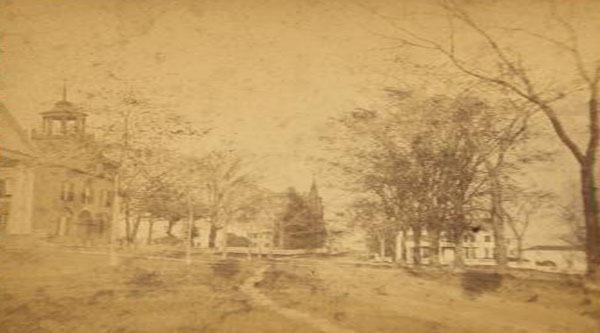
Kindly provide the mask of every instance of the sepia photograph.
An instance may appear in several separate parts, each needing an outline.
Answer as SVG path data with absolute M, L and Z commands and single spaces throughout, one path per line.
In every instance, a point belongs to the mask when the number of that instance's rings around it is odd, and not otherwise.
M 600 1 L 594 0 L 0 0 L 0 333 L 589 333 L 600 332 L 600 45 Z

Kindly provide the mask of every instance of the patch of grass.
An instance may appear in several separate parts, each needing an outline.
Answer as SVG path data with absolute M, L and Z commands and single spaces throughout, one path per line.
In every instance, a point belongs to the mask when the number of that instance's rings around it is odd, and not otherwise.
M 238 260 L 232 259 L 225 259 L 212 264 L 211 267 L 215 275 L 223 278 L 230 279 L 234 278 L 235 276 L 239 274 L 241 270 L 240 265 Z
M 132 277 L 129 279 L 128 284 L 133 285 L 137 287 L 155 288 L 159 288 L 164 285 L 164 281 L 161 280 L 159 271 L 151 271 L 139 268 L 136 268 Z
M 258 288 L 274 290 L 285 289 L 291 286 L 303 286 L 313 294 L 319 292 L 323 287 L 323 283 L 315 274 L 314 270 L 300 269 L 294 270 L 293 272 L 287 269 L 282 269 L 272 268 L 267 270 L 264 276 L 264 279 L 257 284 Z
M 502 275 L 495 273 L 480 272 L 474 271 L 466 271 L 462 276 L 462 286 L 463 290 L 468 297 L 474 298 L 479 296 L 487 292 L 492 292 L 496 291 L 501 287 L 503 278 Z

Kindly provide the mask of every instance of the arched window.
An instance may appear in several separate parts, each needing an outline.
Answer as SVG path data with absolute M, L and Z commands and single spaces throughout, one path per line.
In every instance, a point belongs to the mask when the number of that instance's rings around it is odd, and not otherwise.
M 90 183 L 87 183 L 82 190 L 81 195 L 81 199 L 84 204 L 89 204 L 93 203 L 93 191 Z
M 74 184 L 68 181 L 64 181 L 66 182 L 63 182 L 61 194 L 61 199 L 64 201 L 72 201 L 75 199 L 75 195 Z

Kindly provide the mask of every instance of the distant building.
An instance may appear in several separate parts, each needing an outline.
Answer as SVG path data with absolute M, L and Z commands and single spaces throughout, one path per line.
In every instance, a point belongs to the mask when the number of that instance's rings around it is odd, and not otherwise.
M 277 248 L 286 249 L 311 249 L 322 248 L 326 245 L 327 233 L 324 218 L 324 209 L 321 198 L 318 192 L 317 183 L 313 181 L 310 191 L 303 195 L 298 193 L 291 187 L 286 195 L 278 196 L 285 208 L 275 221 L 274 236 L 274 243 Z
M 470 230 L 466 232 L 463 236 L 462 244 L 465 264 L 470 265 L 487 265 L 495 263 L 494 256 L 494 252 L 495 244 L 492 232 L 484 229 L 476 229 L 476 231 Z M 420 244 L 419 248 L 415 245 L 413 235 L 413 229 L 408 229 L 405 241 L 401 232 L 398 234 L 397 239 L 396 254 L 397 258 L 402 258 L 403 254 L 403 250 L 401 245 L 404 240 L 407 262 L 414 263 L 414 257 L 415 251 L 420 251 L 422 263 L 426 264 L 430 262 L 432 254 L 430 237 L 427 231 L 423 230 L 421 234 Z M 454 262 L 456 253 L 456 244 L 450 240 L 446 233 L 442 232 L 440 236 L 439 245 L 439 264 L 451 264 Z
M 2 104 L 0 104 L 0 234 L 29 234 L 32 230 L 34 171 L 36 160 L 36 152 L 28 137 L 27 133 L 23 130 L 16 120 Z
M 286 193 L 275 193 L 265 190 L 264 199 L 258 212 L 250 221 L 241 221 L 241 223 L 234 223 L 228 227 L 228 233 L 247 239 L 249 246 L 265 250 L 270 248 L 281 249 L 314 249 L 326 247 L 327 232 L 323 215 L 323 208 L 322 200 L 318 192 L 317 184 L 313 181 L 310 192 L 302 194 L 291 188 Z M 202 247 L 206 247 L 208 243 L 208 227 L 204 227 L 200 232 L 202 239 L 200 243 Z M 222 230 L 217 237 L 217 244 L 221 244 Z
M 47 235 L 70 240 L 78 240 L 107 241 L 109 235 L 113 196 L 112 165 L 103 160 L 92 135 L 86 133 L 86 119 L 88 115 L 64 98 L 57 102 L 52 110 L 42 113 L 42 127 L 40 131 L 32 131 L 32 140 L 41 152 L 41 165 L 35 169 L 36 185 L 34 189 L 34 209 L 33 213 L 34 229 Z
M 63 98 L 50 111 L 42 112 L 42 128 L 38 131 L 32 131 L 31 140 L 5 108 L 0 109 L 0 147 L 2 155 L 0 157 L 0 225 L 7 234 L 35 234 L 70 240 L 103 241 L 108 240 L 112 208 L 113 192 L 113 183 L 111 175 L 115 168 L 100 158 L 92 137 L 86 133 L 86 114 L 77 109 L 74 105 Z

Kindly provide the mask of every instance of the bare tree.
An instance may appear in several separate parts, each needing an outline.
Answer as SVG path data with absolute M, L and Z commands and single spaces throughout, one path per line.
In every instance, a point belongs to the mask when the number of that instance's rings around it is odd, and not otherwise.
M 581 201 L 577 197 L 575 192 L 575 195 L 570 196 L 567 203 L 559 206 L 559 216 L 566 226 L 568 231 L 561 239 L 575 247 L 580 248 L 584 247 L 586 239 L 586 233 L 584 213 L 582 208 Z
M 421 101 L 412 101 L 401 106 L 396 110 L 385 112 L 358 110 L 351 113 L 340 122 L 349 133 L 350 145 L 340 148 L 345 157 L 337 159 L 335 164 L 351 177 L 359 190 L 375 196 L 379 201 L 387 221 L 399 231 L 412 230 L 414 243 L 413 262 L 417 264 L 421 263 L 421 233 L 427 229 L 432 254 L 429 260 L 435 265 L 439 259 L 439 238 L 442 231 L 449 233 L 457 244 L 457 265 L 462 265 L 461 242 L 463 234 L 474 223 L 468 210 L 473 206 L 473 201 L 481 195 L 485 178 L 483 165 L 489 154 L 489 127 L 482 123 L 489 122 L 486 104 L 467 96 L 455 98 L 437 97 Z
M 505 107 L 497 108 L 493 114 L 492 112 L 490 122 L 494 124 L 488 128 L 490 137 L 491 149 L 485 164 L 487 174 L 490 208 L 490 220 L 494 236 L 495 248 L 495 257 L 500 271 L 506 270 L 508 261 L 508 253 L 504 227 L 506 214 L 504 214 L 505 186 L 507 169 L 514 163 L 509 162 L 510 154 L 514 155 L 514 149 L 528 141 L 527 132 L 529 119 L 536 112 L 511 100 L 503 101 Z M 513 225 L 510 220 L 512 230 L 514 231 Z
M 209 245 L 210 249 L 216 247 L 216 237 L 219 230 L 223 230 L 223 248 L 227 244 L 227 228 L 230 222 L 249 211 L 256 205 L 255 196 L 252 195 L 255 188 L 256 175 L 248 160 L 243 158 L 233 150 L 220 150 L 211 152 L 195 160 L 205 194 L 203 200 L 207 208 L 207 216 L 210 222 Z
M 441 43 L 394 24 L 400 31 L 400 36 L 393 37 L 404 47 L 412 47 L 432 51 L 448 60 L 451 65 L 461 73 L 497 88 L 499 92 L 516 96 L 536 107 L 546 116 L 559 140 L 570 152 L 579 165 L 580 186 L 585 216 L 586 234 L 586 248 L 589 278 L 597 279 L 600 274 L 600 242 L 598 200 L 595 185 L 598 179 L 596 172 L 596 159 L 600 136 L 599 110 L 598 103 L 600 76 L 600 58 L 587 61 L 581 51 L 580 36 L 572 24 L 560 16 L 555 6 L 551 12 L 551 20 L 565 31 L 566 38 L 520 29 L 503 29 L 504 33 L 510 32 L 518 38 L 532 38 L 538 42 L 548 44 L 569 55 L 572 60 L 573 71 L 577 83 L 573 87 L 560 90 L 548 89 L 548 84 L 532 74 L 531 68 L 526 67 L 524 59 L 527 54 L 521 54 L 503 44 L 502 40 L 492 33 L 490 29 L 473 17 L 466 8 L 453 1 L 443 1 L 441 6 L 450 23 L 445 31 L 450 33 L 444 36 L 448 43 Z M 587 118 L 588 140 L 584 146 L 579 145 L 565 127 L 565 122 L 561 119 L 555 103 L 574 91 L 587 94 Z M 481 38 L 486 48 L 486 53 L 492 61 L 486 67 L 474 59 L 463 56 L 468 52 L 459 52 L 459 46 L 457 42 L 463 35 L 457 33 L 456 27 L 460 24 L 473 34 Z
M 149 192 L 156 186 L 157 175 L 165 175 L 173 164 L 171 159 L 181 159 L 181 157 L 169 152 L 174 144 L 180 137 L 199 136 L 204 135 L 191 127 L 185 120 L 170 112 L 164 110 L 147 99 L 141 98 L 131 91 L 119 96 L 119 102 L 108 109 L 97 114 L 105 119 L 95 130 L 98 143 L 97 149 L 100 155 L 115 167 L 113 171 L 119 175 L 119 185 L 118 194 L 121 198 L 123 217 L 125 225 L 125 238 L 128 244 L 134 243 L 143 215 L 147 213 Z
M 374 241 L 370 246 L 377 254 L 379 258 L 385 258 L 389 253 L 392 243 L 389 238 L 395 236 L 394 229 L 395 225 L 388 220 L 385 213 L 380 200 L 375 200 L 367 198 L 360 198 L 353 202 L 349 210 L 350 222 L 354 227 L 358 227 L 366 231 L 369 237 Z
M 524 239 L 530 225 L 531 217 L 537 213 L 551 201 L 555 199 L 554 196 L 546 192 L 535 191 L 531 192 L 526 192 L 516 189 L 517 193 L 511 196 L 511 200 L 505 205 L 501 206 L 502 212 L 509 227 L 517 243 L 517 258 L 519 262 L 522 260 L 523 245 Z

